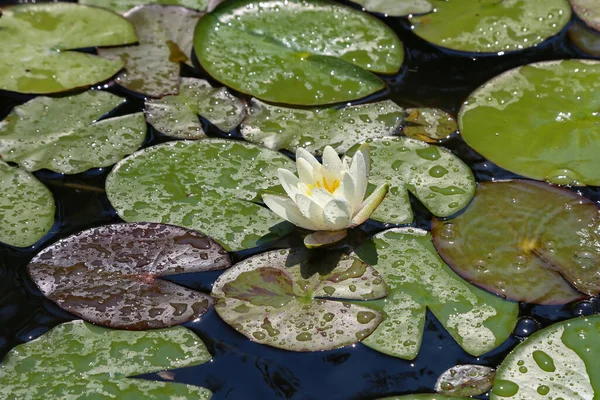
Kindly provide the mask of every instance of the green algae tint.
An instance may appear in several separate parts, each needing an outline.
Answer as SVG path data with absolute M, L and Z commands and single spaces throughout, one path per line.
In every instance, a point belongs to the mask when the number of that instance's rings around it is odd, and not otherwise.
M 387 294 L 385 283 L 373 268 L 354 258 L 343 255 L 320 255 L 316 261 L 306 249 L 287 249 L 268 252 L 244 260 L 222 274 L 213 285 L 212 295 L 219 300 L 214 308 L 223 320 L 250 339 L 256 342 L 292 351 L 309 351 L 326 350 L 344 346 L 362 339 L 372 333 L 382 319 L 381 313 L 358 304 L 350 304 L 343 300 L 363 300 L 380 298 Z
M 458 128 L 456 120 L 448 113 L 442 110 L 433 108 L 410 108 L 405 110 L 404 125 L 402 131 L 406 136 L 423 141 L 427 143 L 434 143 L 447 138 L 452 134 L 456 132 Z

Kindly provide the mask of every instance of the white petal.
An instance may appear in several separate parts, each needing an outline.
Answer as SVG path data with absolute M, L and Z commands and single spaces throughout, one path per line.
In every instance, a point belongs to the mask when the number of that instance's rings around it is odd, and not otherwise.
M 359 225 L 368 219 L 374 211 L 381 203 L 385 197 L 389 189 L 389 185 L 387 183 L 377 188 L 361 205 L 361 209 L 353 218 L 350 227 L 353 227 Z
M 300 181 L 306 184 L 315 184 L 314 170 L 312 166 L 304 159 L 298 159 L 297 162 L 298 175 Z
M 296 160 L 298 163 L 298 160 L 303 159 L 309 163 L 313 168 L 321 165 L 315 157 L 309 152 L 303 148 L 298 148 L 296 154 Z
M 290 171 L 285 169 L 280 168 L 278 171 L 278 176 L 281 184 L 283 188 L 290 198 L 294 199 L 299 190 L 298 187 L 300 181 L 297 176 Z
M 364 143 L 359 146 L 359 147 L 357 151 L 358 152 L 362 153 L 363 158 L 365 162 L 366 167 L 367 175 L 368 176 L 370 169 L 370 148 L 368 143 Z
M 353 156 L 350 172 L 352 176 L 353 180 L 355 184 L 355 196 L 359 197 L 361 202 L 364 198 L 366 192 L 368 181 L 368 176 L 364 157 L 362 152 L 358 152 Z
M 340 199 L 334 199 L 326 205 L 323 209 L 325 224 L 326 222 L 328 230 L 338 230 L 343 229 L 348 227 L 351 221 L 352 217 L 350 205 L 346 200 Z
M 332 200 L 334 199 L 334 196 L 330 192 L 325 189 L 321 188 L 313 188 L 310 195 L 307 197 L 309 197 L 318 204 L 322 207 L 323 207 L 327 204 Z
M 356 192 L 356 186 L 354 181 L 352 177 L 349 173 L 345 173 L 342 178 L 340 185 L 334 193 L 334 197 L 344 199 L 349 202 L 351 208 L 352 214 L 355 214 L 360 208 L 363 199 L 358 196 Z
M 330 146 L 326 146 L 323 152 L 323 167 L 331 174 L 333 179 L 340 180 L 341 178 L 343 169 L 343 165 L 336 151 Z
M 314 201 L 309 197 L 299 193 L 296 197 L 295 201 L 301 213 L 304 217 L 309 219 L 311 223 L 315 226 L 316 230 L 328 230 L 327 226 L 324 221 L 323 216 L 323 208 Z
M 265 204 L 276 214 L 295 225 L 299 226 L 302 228 L 312 230 L 318 230 L 313 223 L 308 219 L 303 216 L 295 203 L 287 196 L 271 194 L 263 194 L 262 198 Z

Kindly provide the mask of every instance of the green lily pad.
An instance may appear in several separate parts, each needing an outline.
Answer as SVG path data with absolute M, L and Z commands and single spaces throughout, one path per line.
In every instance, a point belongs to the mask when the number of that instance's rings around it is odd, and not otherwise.
M 251 248 L 273 241 L 287 234 L 293 227 L 267 209 L 253 202 L 258 200 L 260 191 L 278 187 L 277 169 L 281 167 L 295 172 L 295 163 L 280 153 L 243 142 L 219 139 L 205 139 L 201 141 L 182 141 L 170 142 L 147 148 L 134 154 L 116 165 L 107 179 L 106 189 L 109 200 L 122 219 L 131 222 L 156 222 L 169 223 L 208 233 L 228 250 L 232 251 Z
M 380 298 L 387 294 L 386 285 L 373 268 L 354 258 L 344 255 L 328 258 L 321 257 L 316 261 L 309 259 L 310 252 L 306 250 L 292 250 L 288 249 L 268 252 L 244 260 L 222 274 L 214 283 L 212 295 L 218 299 L 215 309 L 223 320 L 253 341 L 292 351 L 313 351 L 333 349 L 354 343 L 369 335 L 380 323 L 382 316 L 379 312 L 360 305 L 347 303 L 342 300 L 363 300 Z
M 402 43 L 388 26 L 374 17 L 354 9 L 321 0 L 290 0 L 284 3 L 277 0 L 262 1 L 258 3 L 253 0 L 229 0 L 200 20 L 195 30 L 194 47 L 198 60 L 206 71 L 217 80 L 234 89 L 268 101 L 302 105 L 318 105 L 359 99 L 384 88 L 384 82 L 370 72 L 393 74 L 399 70 L 404 54 Z
M 403 224 L 412 222 L 413 218 L 408 192 L 416 196 L 434 215 L 443 217 L 451 215 L 459 211 L 467 205 L 475 192 L 475 181 L 472 173 L 467 165 L 445 148 L 427 144 L 417 140 L 403 137 L 367 140 L 370 146 L 371 168 L 369 183 L 378 186 L 387 182 L 391 186 L 388 194 L 380 205 L 371 216 L 372 219 L 388 223 Z M 356 146 L 346 154 L 352 156 L 357 147 Z
M 229 132 L 241 123 L 245 115 L 245 106 L 243 102 L 235 97 L 225 88 L 214 89 L 206 80 L 192 78 L 181 78 L 178 95 L 166 96 L 157 100 L 148 100 L 145 104 L 145 113 L 147 121 L 158 131 L 168 136 L 184 139 L 198 139 L 206 137 L 197 115 L 205 117 L 222 131 Z
M 445 221 L 434 219 L 432 229 L 435 244 L 442 257 L 463 277 L 491 291 L 514 300 L 542 304 L 563 304 L 584 296 L 574 288 L 586 294 L 593 295 L 600 293 L 600 278 L 595 270 L 600 261 L 600 234 L 599 211 L 595 203 L 570 191 L 539 182 L 517 181 L 480 183 L 471 205 L 458 217 Z
M 99 55 L 106 59 L 122 61 L 125 65 L 125 71 L 115 78 L 116 83 L 132 91 L 151 97 L 160 97 L 171 94 L 177 94 L 179 89 L 179 77 L 182 62 L 191 65 L 192 37 L 194 27 L 204 13 L 177 6 L 145 5 L 136 8 L 124 14 L 135 27 L 139 40 L 139 45 L 134 46 L 99 49 Z
M 51 192 L 31 174 L 17 167 L 12 167 L 0 160 L 0 222 L 0 242 L 19 247 L 27 247 L 34 244 L 48 232 L 54 223 L 55 203 Z
M 198 10 L 205 10 L 210 0 L 80 0 L 80 3 L 98 7 L 106 8 L 122 14 L 131 9 L 137 6 L 141 6 L 150 4 L 171 5 L 176 5 Z
M 170 399 L 191 398 L 208 400 L 212 393 L 207 389 L 185 384 L 128 378 L 130 376 L 202 364 L 212 359 L 200 338 L 187 328 L 179 327 L 141 332 L 105 329 L 77 320 L 59 325 L 37 339 L 17 346 L 9 352 L 0 364 L 0 398 L 29 400 L 40 399 L 89 398 L 119 398 Z
M 379 102 L 346 107 L 339 109 L 328 108 L 298 109 L 288 108 L 270 105 L 252 98 L 249 109 L 249 115 L 244 121 L 240 130 L 246 140 L 274 150 L 283 149 L 295 152 L 300 146 L 314 154 L 321 155 L 323 150 L 327 145 L 331 146 L 339 153 L 344 153 L 354 145 L 363 142 L 369 138 L 375 138 L 393 135 L 398 131 L 402 122 L 403 109 L 390 100 Z
M 507 71 L 483 85 L 470 95 L 459 114 L 459 125 L 462 136 L 469 145 L 491 161 L 504 168 L 527 177 L 564 185 L 600 185 L 600 127 L 600 61 L 584 60 L 558 60 L 531 64 Z
M 222 247 L 209 238 L 197 232 L 170 225 L 147 223 L 131 223 L 104 226 L 87 230 L 58 241 L 35 256 L 28 267 L 29 275 L 44 295 L 66 310 L 96 324 L 122 329 L 137 330 L 159 328 L 179 324 L 199 317 L 212 307 L 213 299 L 207 295 L 158 278 L 168 275 L 224 269 L 231 265 L 229 257 Z
M 373 266 L 381 275 L 387 284 L 390 294 L 382 300 L 367 302 L 370 307 L 382 311 L 385 316 L 383 321 L 371 336 L 363 340 L 364 344 L 380 352 L 405 359 L 414 359 L 417 355 L 421 344 L 426 314 L 426 307 L 430 309 L 461 347 L 470 354 L 478 356 L 494 349 L 507 339 L 516 325 L 518 314 L 518 304 L 502 299 L 480 289 L 459 277 L 441 259 L 433 246 L 429 233 L 423 230 L 412 228 L 396 228 L 379 233 L 356 250 L 356 254 L 360 259 Z
M 362 6 L 365 10 L 382 14 L 389 16 L 406 16 L 414 14 L 421 14 L 433 11 L 433 5 L 428 0 L 350 0 Z
M 483 394 L 489 391 L 492 387 L 495 375 L 494 369 L 486 366 L 476 365 L 468 364 L 470 365 L 457 365 L 447 370 L 440 376 L 436 382 L 435 387 L 436 392 L 452 396 L 475 396 Z
M 0 124 L 0 154 L 4 160 L 16 162 L 29 172 L 45 168 L 61 173 L 74 174 L 93 168 L 110 166 L 139 148 L 145 139 L 146 125 L 142 112 L 104 120 L 99 122 L 95 121 L 116 107 L 125 103 L 125 99 L 104 91 L 89 91 L 78 95 L 57 98 L 45 97 L 37 97 L 20 106 L 15 107 L 11 112 Z
M 579 23 L 575 22 L 569 26 L 568 34 L 571 41 L 578 48 L 584 52 L 591 55 L 596 57 L 600 57 L 600 33 L 593 31 Z
M 105 60 L 94 55 L 69 50 L 101 46 L 113 46 L 134 43 L 137 39 L 133 26 L 123 17 L 106 10 L 70 3 L 41 3 L 16 5 L 3 8 L 3 13 L 0 22 L 0 89 L 26 93 L 54 93 L 92 85 L 110 78 L 123 68 L 124 64 L 120 61 Z
M 582 20 L 590 27 L 596 30 L 596 31 L 600 31 L 600 3 L 596 0 L 569 0 L 577 16 Z
M 423 141 L 427 143 L 435 143 L 447 138 L 458 130 L 458 126 L 456 120 L 448 113 L 442 110 L 434 108 L 411 108 L 405 110 L 404 125 L 402 131 L 406 136 Z
M 562 399 L 575 400 L 594 399 L 600 391 L 600 373 L 597 360 L 600 349 L 600 316 L 573 319 L 557 323 L 535 333 L 520 344 L 507 356 L 498 369 L 490 398 L 496 400 L 509 398 L 513 400 Z
M 535 46 L 561 31 L 571 18 L 571 8 L 567 0 L 482 0 L 474 2 L 470 0 L 429 0 L 435 9 L 433 13 L 410 18 L 414 33 L 435 45 L 459 51 L 488 53 L 518 50 Z

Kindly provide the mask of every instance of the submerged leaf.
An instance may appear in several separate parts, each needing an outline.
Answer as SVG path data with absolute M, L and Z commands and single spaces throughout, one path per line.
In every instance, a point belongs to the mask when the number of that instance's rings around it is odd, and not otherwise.
M 367 96 L 384 88 L 384 83 L 370 72 L 393 74 L 399 70 L 404 56 L 402 44 L 393 31 L 378 19 L 354 9 L 320 0 L 291 0 L 284 2 L 273 0 L 257 2 L 253 0 L 233 0 L 227 2 L 200 20 L 195 30 L 194 49 L 199 61 L 205 70 L 213 77 L 229 87 L 264 100 L 282 103 L 305 105 L 319 105 L 353 100 Z
M 109 200 L 123 219 L 130 222 L 147 221 L 170 223 L 208 233 L 228 250 L 238 250 L 250 248 L 276 240 L 287 234 L 293 227 L 266 208 L 254 203 L 259 197 L 259 191 L 278 187 L 277 169 L 281 167 L 295 172 L 295 163 L 280 153 L 243 142 L 219 139 L 205 139 L 201 141 L 182 141 L 170 142 L 150 147 L 136 153 L 116 165 L 107 179 L 106 188 Z
M 0 160 L 0 242 L 19 247 L 26 247 L 34 244 L 48 232 L 54 223 L 55 203 L 51 192 L 31 174 L 17 167 L 12 167 Z
M 582 20 L 590 27 L 596 30 L 596 31 L 600 31 L 600 3 L 596 0 L 569 0 L 574 10 L 578 17 Z
M 113 60 L 119 60 L 125 63 L 125 71 L 115 79 L 118 84 L 132 91 L 151 97 L 160 97 L 170 94 L 177 94 L 179 89 L 179 77 L 182 62 L 191 65 L 192 37 L 194 27 L 203 13 L 177 6 L 146 5 L 137 7 L 124 15 L 128 18 L 135 27 L 139 40 L 139 45 L 133 46 L 104 49 L 99 49 L 99 55 L 105 58 Z
M 421 14 L 433 11 L 433 5 L 428 0 L 350 0 L 353 2 L 363 6 L 365 10 L 382 14 L 389 16 L 406 16 L 414 14 Z
M 454 270 L 467 279 L 493 292 L 517 301 L 542 304 L 565 304 L 584 295 L 574 289 L 568 282 L 585 294 L 594 295 L 600 293 L 600 275 L 597 270 L 600 260 L 600 223 L 599 210 L 595 203 L 570 191 L 539 182 L 516 180 L 505 182 L 488 182 L 480 183 L 471 205 L 458 217 L 444 221 L 434 219 L 432 229 L 435 245 L 442 256 Z
M 508 399 L 517 400 L 566 399 L 571 400 L 582 399 L 592 399 L 596 397 L 600 386 L 600 372 L 598 368 L 598 355 L 600 351 L 600 316 L 573 319 L 557 323 L 535 333 L 520 344 L 506 357 L 498 369 L 490 398 L 494 400 Z
M 527 177 L 563 185 L 600 185 L 600 78 L 600 61 L 588 60 L 557 60 L 530 64 L 510 70 L 492 79 L 471 94 L 461 109 L 459 115 L 459 125 L 462 136 L 467 143 L 486 158 L 503 168 Z
M 123 17 L 108 11 L 71 3 L 42 3 L 38 4 L 26 4 L 3 7 L 3 13 L 0 21 L 0 89 L 26 93 L 51 93 L 67 91 L 76 88 L 89 86 L 108 79 L 117 73 L 124 66 L 121 61 L 106 60 L 94 55 L 69 50 L 101 46 L 113 46 L 133 43 L 137 40 L 133 26 Z
M 7 399 L 32 400 L 39 399 L 88 398 L 127 398 L 131 399 L 188 398 L 207 400 L 212 396 L 208 389 L 190 385 L 129 378 L 131 376 L 201 364 L 209 361 L 212 357 L 201 340 L 190 330 L 180 327 L 141 332 L 114 330 L 98 327 L 78 320 L 61 324 L 35 340 L 17 346 L 7 354 L 0 365 L 0 397 Z
M 486 393 L 491 389 L 495 375 L 494 369 L 485 366 L 477 365 L 457 365 L 447 370 L 440 376 L 436 382 L 435 387 L 436 392 L 452 396 L 475 396 Z
M 600 57 L 600 33 L 593 31 L 579 23 L 574 23 L 569 26 L 568 33 L 569 37 L 574 44 L 582 51 L 586 53 L 596 57 Z
M 478 356 L 494 349 L 508 338 L 516 324 L 518 316 L 518 304 L 501 299 L 470 284 L 459 277 L 442 261 L 432 244 L 430 235 L 425 231 L 413 228 L 396 228 L 379 233 L 356 250 L 356 255 L 376 269 L 388 285 L 389 295 L 384 299 L 364 304 L 384 312 L 384 319 L 374 333 L 363 341 L 364 344 L 380 352 L 405 359 L 414 359 L 418 354 L 422 339 L 427 307 L 436 317 L 464 350 L 470 354 Z
M 177 5 L 202 11 L 206 9 L 207 5 L 209 4 L 209 0 L 79 0 L 80 3 L 109 9 L 122 14 L 135 7 L 149 4 L 172 5 Z
M 39 253 L 28 266 L 28 273 L 44 295 L 66 310 L 94 323 L 116 328 L 135 330 L 166 327 L 188 321 L 205 313 L 213 304 L 212 298 L 205 294 L 181 287 L 173 283 L 159 278 L 167 275 L 224 269 L 231 265 L 228 254 L 211 239 L 194 231 L 169 225 L 148 223 L 134 223 L 109 225 L 84 231 L 57 242 Z
M 432 108 L 412 108 L 405 110 L 404 125 L 402 131 L 406 136 L 429 143 L 435 143 L 441 140 L 445 139 L 458 130 L 457 123 L 452 116 L 443 110 Z
M 4 160 L 17 162 L 27 171 L 34 171 L 46 168 L 60 173 L 75 174 L 93 168 L 110 166 L 138 149 L 145 138 L 146 124 L 142 113 L 131 114 L 95 122 L 98 119 L 116 107 L 124 103 L 125 99 L 104 91 L 89 91 L 78 95 L 57 98 L 51 97 L 37 97 L 20 106 L 15 107 L 11 112 L 0 124 L 0 154 Z
M 343 255 L 336 257 L 331 253 L 316 260 L 310 259 L 310 251 L 288 249 L 268 252 L 244 260 L 222 274 L 215 283 L 211 294 L 218 299 L 214 310 L 230 325 L 253 341 L 292 351 L 309 351 L 326 350 L 341 347 L 358 341 L 369 335 L 377 327 L 382 317 L 379 312 L 356 304 L 347 303 L 342 300 L 361 300 L 379 298 L 387 295 L 385 284 L 373 268 L 354 258 Z
M 253 99 L 250 104 L 249 115 L 244 121 L 241 128 L 241 132 L 245 139 L 274 150 L 285 149 L 294 152 L 301 147 L 314 154 L 321 155 L 326 145 L 332 146 L 338 153 L 344 153 L 354 145 L 363 142 L 369 138 L 376 138 L 393 135 L 398 131 L 402 122 L 403 109 L 390 100 L 379 102 L 346 107 L 340 109 L 328 108 L 298 109 L 275 106 Z
M 559 32 L 570 20 L 571 10 L 568 0 L 478 0 L 429 0 L 435 9 L 433 13 L 410 18 L 414 33 L 426 40 L 438 46 L 461 51 L 491 53 L 518 50 L 536 45 Z
M 245 106 L 243 102 L 230 94 L 226 88 L 215 89 L 205 80 L 193 78 L 180 78 L 179 94 L 164 97 L 157 100 L 148 100 L 145 104 L 145 112 L 147 121 L 157 130 L 167 136 L 184 139 L 197 139 L 206 137 L 197 115 L 203 116 L 222 131 L 229 132 L 240 124 L 244 118 L 245 112 Z

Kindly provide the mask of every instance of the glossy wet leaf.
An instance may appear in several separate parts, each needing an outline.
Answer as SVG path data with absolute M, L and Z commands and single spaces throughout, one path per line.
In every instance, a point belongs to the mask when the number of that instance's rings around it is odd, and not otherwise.
M 346 107 L 338 109 L 330 108 L 298 109 L 275 106 L 253 99 L 250 104 L 249 115 L 244 121 L 240 130 L 246 140 L 275 150 L 284 149 L 295 152 L 297 148 L 302 147 L 314 154 L 321 155 L 326 145 L 332 146 L 338 153 L 344 153 L 354 145 L 362 142 L 369 138 L 375 138 L 393 135 L 398 131 L 402 122 L 403 109 L 390 100 L 379 102 Z
M 571 8 L 567 0 L 482 0 L 474 2 L 470 0 L 429 0 L 435 9 L 435 12 L 420 16 L 410 18 L 414 33 L 433 44 L 450 49 L 469 52 L 506 52 L 535 46 L 548 38 L 557 34 L 569 22 L 571 15 Z
M 0 365 L 0 398 L 22 400 L 79 398 L 116 398 L 173 399 L 190 398 L 208 400 L 212 395 L 208 389 L 185 384 L 129 378 L 136 375 L 202 364 L 210 360 L 211 356 L 199 337 L 186 328 L 178 327 L 140 332 L 107 329 L 77 320 L 59 325 L 35 340 L 17 346 L 6 355 Z
M 458 365 L 449 369 L 442 374 L 436 382 L 435 387 L 436 392 L 452 396 L 463 396 L 467 397 L 480 395 L 486 393 L 491 389 L 495 375 L 494 369 L 485 366 L 468 364 L 470 365 Z
M 145 5 L 136 8 L 124 14 L 135 27 L 139 40 L 139 44 L 135 46 L 121 47 L 99 50 L 99 55 L 107 59 L 125 62 L 125 71 L 115 78 L 118 84 L 132 91 L 151 97 L 160 97 L 171 94 L 177 94 L 179 89 L 179 79 L 181 63 L 191 64 L 192 39 L 194 27 L 204 13 L 177 6 Z
M 269 0 L 258 3 L 252 0 L 232 0 L 224 3 L 213 12 L 201 19 L 195 31 L 194 49 L 201 65 L 214 78 L 234 89 L 264 100 L 287 104 L 316 105 L 348 101 L 364 97 L 384 88 L 384 82 L 370 72 L 393 74 L 398 71 L 404 57 L 402 44 L 392 30 L 379 20 L 367 14 L 351 8 L 319 0 L 291 0 L 283 3 L 277 0 Z
M 209 2 L 208 0 L 80 0 L 80 3 L 109 9 L 122 14 L 131 9 L 137 6 L 152 4 L 171 5 L 177 5 L 198 10 L 205 10 Z
M 539 182 L 517 181 L 479 183 L 474 199 L 465 212 L 453 219 L 442 221 L 434 219 L 432 230 L 436 247 L 444 259 L 461 275 L 480 286 L 511 299 L 530 303 L 549 304 L 564 304 L 584 296 L 567 282 L 586 294 L 593 295 L 600 293 L 600 272 L 596 269 L 600 262 L 600 220 L 598 208 L 593 202 L 570 191 Z
M 64 97 L 37 97 L 20 106 L 15 107 L 11 112 L 0 124 L 0 154 L 5 161 L 14 161 L 30 172 L 46 168 L 59 173 L 75 174 L 94 168 L 110 166 L 138 149 L 145 138 L 146 124 L 142 113 L 131 114 L 94 122 L 116 107 L 125 103 L 125 99 L 104 91 L 89 91 L 81 94 Z
M 404 123 L 402 131 L 405 135 L 411 138 L 420 140 L 429 143 L 435 143 L 441 140 L 445 139 L 458 130 L 457 122 L 450 114 L 442 110 L 434 108 L 411 108 L 405 110 Z
M 600 390 L 600 373 L 597 360 L 600 349 L 600 316 L 573 319 L 557 323 L 535 333 L 520 344 L 507 356 L 498 369 L 490 398 L 494 400 L 506 399 L 517 400 L 557 399 L 582 400 L 596 398 Z
M 414 359 L 418 354 L 422 339 L 427 307 L 428 307 L 457 342 L 467 353 L 478 356 L 494 349 L 508 338 L 516 324 L 518 316 L 518 304 L 502 299 L 480 289 L 461 278 L 444 263 L 435 250 L 428 232 L 414 228 L 396 228 L 379 233 L 356 250 L 356 255 L 376 269 L 388 285 L 389 295 L 384 299 L 367 303 L 371 307 L 384 313 L 384 319 L 374 333 L 363 341 L 364 344 L 380 352 L 405 359 Z
M 258 205 L 260 191 L 278 187 L 277 169 L 281 167 L 295 172 L 295 163 L 280 153 L 243 142 L 219 139 L 205 139 L 201 141 L 181 141 L 165 143 L 144 149 L 117 164 L 107 179 L 106 188 L 109 199 L 121 218 L 127 221 L 151 221 L 175 224 L 207 233 L 230 251 L 252 248 L 275 240 L 287 234 L 293 227 L 266 208 Z
M 170 95 L 157 100 L 150 100 L 145 102 L 145 112 L 147 121 L 157 130 L 167 136 L 184 139 L 197 139 L 206 137 L 199 120 L 198 115 L 204 117 L 224 132 L 229 132 L 240 124 L 245 115 L 245 106 L 243 102 L 235 97 L 225 88 L 214 88 L 205 80 L 193 78 L 180 78 L 179 95 Z
M 430 1 L 426 0 L 352 0 L 353 2 L 362 6 L 365 10 L 382 14 L 389 16 L 407 16 L 413 14 L 419 14 L 428 13 L 433 10 L 433 6 Z
M 596 31 L 600 31 L 600 3 L 596 0 L 569 0 L 574 10 L 578 17 L 582 20 L 590 27 L 596 30 Z
M 3 7 L 3 13 L 0 22 L 0 89 L 26 93 L 54 93 L 92 85 L 110 78 L 123 68 L 122 61 L 105 60 L 94 55 L 69 50 L 101 46 L 113 46 L 133 43 L 137 40 L 134 28 L 126 19 L 109 11 L 70 3 L 42 3 L 38 4 L 26 4 Z
M 310 252 L 306 250 L 291 250 L 287 249 L 267 252 L 242 261 L 221 275 L 215 283 L 211 294 L 218 299 L 214 310 L 230 325 L 253 341 L 292 351 L 313 351 L 333 349 L 354 343 L 371 334 L 381 320 L 381 313 L 356 304 L 347 303 L 343 300 L 363 300 L 383 297 L 387 293 L 385 284 L 375 269 L 356 259 L 345 255 L 327 257 L 322 254 L 316 259 L 310 259 Z
M 579 23 L 574 23 L 569 26 L 568 34 L 573 44 L 582 51 L 596 57 L 600 57 L 600 33 L 592 30 Z
M 600 185 L 600 128 L 600 61 L 584 60 L 558 60 L 531 64 L 508 71 L 486 83 L 469 96 L 459 113 L 459 123 L 461 134 L 467 143 L 489 160 L 506 169 L 527 177 L 563 185 Z
M 371 161 L 371 171 L 369 177 L 369 183 L 378 186 L 387 182 L 390 186 L 390 190 L 381 204 L 370 217 L 383 222 L 398 224 L 404 224 L 412 222 L 413 218 L 408 192 L 416 196 L 435 216 L 449 216 L 459 211 L 467 205 L 472 197 L 475 190 L 475 182 L 471 171 L 467 165 L 445 148 L 426 144 L 421 141 L 404 137 L 397 137 L 369 140 Z M 354 147 L 346 154 L 351 156 L 354 152 Z
M 170 275 L 224 269 L 231 265 L 229 257 L 224 249 L 211 239 L 195 231 L 169 225 L 149 223 L 130 223 L 109 225 L 90 229 L 58 241 L 35 256 L 28 267 L 29 275 L 44 295 L 66 310 L 96 324 L 117 328 L 135 330 L 158 328 L 175 325 L 199 317 L 213 305 L 213 299 L 208 295 L 185 288 L 158 278 Z
M 55 205 L 52 193 L 39 181 L 31 174 L 17 167 L 12 167 L 0 160 L 0 242 L 13 246 L 26 247 L 34 244 L 48 232 L 54 223 Z

